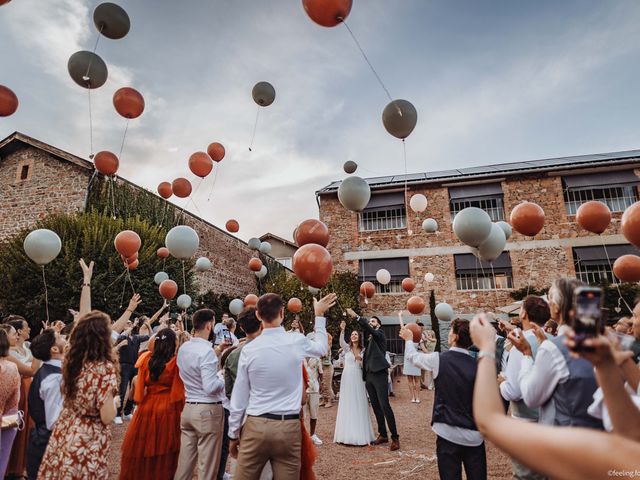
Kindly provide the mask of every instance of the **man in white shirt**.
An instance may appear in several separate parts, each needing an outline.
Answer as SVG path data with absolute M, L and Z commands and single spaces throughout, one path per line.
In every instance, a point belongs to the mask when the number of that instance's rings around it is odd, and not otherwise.
M 299 333 L 287 333 L 281 325 L 284 318 L 284 303 L 278 295 L 271 293 L 262 296 L 257 303 L 257 316 L 263 323 L 262 334 L 242 349 L 237 376 L 232 395 L 229 423 L 230 454 L 238 459 L 235 480 L 253 480 L 259 477 L 266 462 L 271 461 L 274 477 L 280 480 L 299 480 L 301 464 L 301 433 L 300 414 L 303 391 L 302 364 L 305 357 L 320 357 L 326 354 L 328 347 L 324 313 L 336 303 L 336 294 L 331 294 L 318 301 L 314 297 L 315 323 L 315 339 L 310 339 Z M 246 413 L 247 421 L 241 425 Z
M 224 412 L 222 403 L 224 399 L 224 380 L 218 374 L 218 360 L 208 339 L 211 333 L 215 319 L 213 310 L 202 309 L 195 312 L 192 318 L 194 333 L 191 340 L 182 345 L 178 352 L 177 361 L 180 377 L 184 383 L 186 402 L 181 417 L 181 445 L 177 469 L 174 479 L 179 480 L 191 480 L 196 462 L 198 466 L 198 479 L 215 479 L 219 468 L 224 431 Z

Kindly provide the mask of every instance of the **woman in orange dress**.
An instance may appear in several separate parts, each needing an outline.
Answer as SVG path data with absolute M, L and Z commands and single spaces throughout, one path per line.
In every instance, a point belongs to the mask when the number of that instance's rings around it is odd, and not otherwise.
M 303 414 L 303 409 L 300 414 L 302 440 L 301 447 L 301 465 L 300 480 L 316 480 L 315 473 L 313 467 L 318 455 L 316 447 L 312 440 L 310 435 L 306 429 Z M 306 394 L 309 378 L 303 363 L 302 369 L 303 373 L 303 404 L 307 402 Z
M 180 448 L 180 418 L 185 399 L 183 386 L 176 363 L 176 335 L 170 328 L 164 328 L 156 334 L 152 350 L 141 355 L 136 365 L 138 373 L 134 396 L 137 407 L 127 430 L 122 446 L 120 479 L 142 480 L 147 479 L 151 480 L 172 479 L 176 471 Z
M 62 384 L 64 399 L 64 406 L 53 431 L 39 470 L 38 479 L 56 479 L 73 480 L 78 479 L 107 480 L 109 476 L 107 460 L 111 439 L 110 425 L 116 416 L 119 399 L 117 395 L 119 385 L 118 372 L 118 363 L 113 350 L 111 338 L 111 319 L 107 314 L 97 311 L 92 311 L 80 317 L 70 335 L 69 350 L 65 357 Z

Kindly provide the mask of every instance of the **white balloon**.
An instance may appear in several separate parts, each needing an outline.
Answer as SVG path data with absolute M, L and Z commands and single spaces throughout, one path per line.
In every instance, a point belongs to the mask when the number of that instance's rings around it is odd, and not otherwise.
M 512 228 L 510 224 L 504 221 L 499 221 L 495 223 L 503 230 L 507 241 L 511 236 L 512 234 Z
M 436 220 L 432 218 L 428 218 L 423 221 L 422 226 L 423 230 L 427 233 L 435 233 L 438 229 L 438 225 Z
M 476 207 L 468 207 L 457 213 L 453 221 L 453 229 L 456 236 L 464 243 L 470 246 L 475 247 L 479 246 L 489 235 L 492 227 L 492 223 L 490 218 L 486 211 Z
M 191 306 L 192 300 L 190 296 L 186 294 L 182 294 L 177 298 L 177 302 L 176 302 L 178 306 L 179 307 L 184 310 L 188 309 Z
M 259 250 L 261 243 L 261 241 L 257 238 L 253 237 L 255 238 L 250 238 L 248 242 L 247 243 L 248 247 L 253 250 Z
M 438 319 L 442 321 L 451 321 L 455 316 L 453 308 L 447 303 L 442 302 L 435 306 L 435 314 Z
M 414 194 L 410 200 L 410 208 L 416 213 L 420 213 L 425 211 L 427 207 L 428 203 L 426 196 L 422 194 Z
M 426 276 L 424 278 L 426 282 L 432 282 L 434 279 L 435 278 L 433 273 L 429 272 L 428 273 L 424 275 Z
M 61 250 L 61 238 L 54 232 L 47 229 L 38 229 L 29 233 L 26 237 L 23 244 L 24 249 L 27 256 L 38 265 L 42 266 L 48 264 L 57 257 Z
M 165 244 L 172 256 L 182 260 L 188 259 L 194 256 L 199 246 L 199 238 L 197 232 L 191 227 L 184 225 L 180 225 L 171 229 L 167 234 L 165 240 Z
M 212 265 L 210 260 L 205 257 L 201 257 L 196 260 L 195 267 L 196 271 L 201 272 L 207 271 L 207 270 L 211 269 Z
M 498 258 L 506 246 L 506 238 L 503 229 L 498 225 L 494 223 L 492 226 L 490 234 L 487 238 L 478 248 L 480 259 L 487 262 L 491 262 Z
M 235 299 L 230 302 L 229 306 L 229 310 L 232 315 L 237 315 L 241 313 L 244 307 L 244 302 L 240 299 Z
M 313 295 L 318 295 L 316 294 L 320 293 L 320 289 L 310 286 L 308 286 L 308 291 Z
M 272 249 L 272 245 L 268 242 L 264 241 L 266 242 L 261 242 L 259 249 L 260 252 L 264 254 L 268 254 L 270 253 Z
M 365 180 L 357 176 L 351 176 L 342 181 L 338 189 L 338 198 L 340 202 L 346 209 L 357 212 L 361 212 L 366 207 L 369 202 L 371 195 L 370 187 Z
M 267 275 L 268 271 L 267 267 L 264 265 L 263 265 L 260 270 L 261 271 L 254 272 L 256 276 L 258 279 L 262 279 Z
M 167 273 L 161 271 L 161 272 L 156 273 L 154 277 L 154 282 L 158 285 L 159 285 L 165 280 L 169 279 L 169 277 Z
M 385 269 L 379 269 L 376 274 L 376 278 L 379 283 L 383 285 L 387 285 L 391 280 L 391 276 L 389 271 Z

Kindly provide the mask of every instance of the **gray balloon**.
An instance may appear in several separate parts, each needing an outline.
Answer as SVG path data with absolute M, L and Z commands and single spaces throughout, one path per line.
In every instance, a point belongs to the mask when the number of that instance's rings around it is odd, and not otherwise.
M 346 174 L 353 174 L 357 170 L 358 166 L 356 162 L 350 161 L 348 161 L 344 163 L 343 168 Z
M 57 257 L 61 250 L 62 245 L 60 237 L 53 231 L 46 229 L 36 229 L 29 233 L 26 237 L 23 243 L 23 247 L 27 256 L 38 265 L 42 266 L 48 264 Z
M 479 246 L 489 235 L 492 227 L 492 223 L 488 214 L 482 209 L 475 207 L 467 207 L 458 213 L 455 217 L 453 223 L 453 229 L 455 234 L 461 241 L 467 245 L 475 247 Z
M 244 308 L 244 303 L 242 300 L 236 298 L 236 299 L 232 300 L 229 305 L 229 310 L 232 315 L 237 315 L 241 313 Z
M 177 302 L 176 302 L 178 306 L 179 307 L 184 310 L 188 309 L 191 306 L 192 300 L 190 296 L 186 294 L 182 294 L 177 298 Z
M 264 107 L 268 106 L 272 104 L 275 98 L 276 93 L 274 87 L 269 83 L 265 81 L 261 81 L 256 84 L 253 88 L 252 92 L 252 96 L 255 102 L 260 106 Z
M 95 53 L 88 51 L 78 51 L 69 58 L 68 65 L 68 71 L 74 82 L 84 88 L 91 89 L 95 89 L 101 87 L 106 82 L 108 75 L 108 70 L 104 61 Z
M 451 321 L 454 317 L 454 311 L 452 307 L 447 303 L 442 302 L 435 306 L 435 314 L 438 319 L 442 321 Z
M 265 254 L 269 254 L 270 253 L 272 249 L 272 245 L 268 242 L 261 242 L 259 249 L 260 252 Z
M 201 272 L 208 271 L 212 266 L 211 262 L 208 258 L 204 257 L 201 257 L 196 260 L 195 267 L 196 271 Z
M 367 182 L 360 177 L 356 176 L 351 176 L 342 181 L 338 189 L 338 198 L 340 202 L 346 209 L 357 212 L 361 212 L 368 204 L 371 196 L 371 191 Z
M 258 279 L 262 279 L 267 275 L 268 271 L 267 267 L 264 264 L 259 272 L 254 272 L 256 276 Z
M 403 139 L 409 136 L 415 128 L 417 121 L 417 112 L 414 106 L 406 100 L 398 99 L 391 102 L 386 106 L 383 112 L 382 117 L 383 124 L 386 130 L 392 135 L 398 138 Z
M 169 279 L 169 278 L 168 274 L 162 271 L 157 273 L 156 273 L 154 277 L 154 282 L 158 285 L 159 285 L 165 280 Z
M 113 3 L 106 2 L 98 5 L 94 11 L 93 17 L 94 23 L 99 32 L 106 37 L 112 39 L 120 39 L 127 35 L 130 29 L 130 20 L 128 15 L 123 8 Z
M 428 218 L 423 221 L 422 225 L 422 229 L 427 233 L 433 233 L 437 232 L 438 228 L 438 225 L 436 220 L 432 218 Z
M 488 262 L 492 262 L 500 256 L 504 249 L 506 244 L 506 238 L 504 232 L 500 226 L 494 223 L 491 228 L 491 232 L 485 241 L 478 246 L 479 255 L 481 260 Z
M 310 286 L 308 286 L 308 290 L 312 295 L 316 295 L 320 293 L 320 289 Z
M 512 234 L 512 228 L 510 224 L 504 221 L 499 221 L 495 223 L 503 230 L 507 241 L 511 236 Z
M 250 238 L 247 244 L 250 249 L 252 250 L 256 250 L 256 251 L 260 249 L 261 241 L 257 238 L 253 237 L 255 238 Z
M 191 227 L 184 225 L 180 225 L 171 229 L 167 234 L 165 238 L 165 244 L 172 256 L 182 260 L 190 258 L 195 254 L 199 246 L 199 238 L 197 232 Z

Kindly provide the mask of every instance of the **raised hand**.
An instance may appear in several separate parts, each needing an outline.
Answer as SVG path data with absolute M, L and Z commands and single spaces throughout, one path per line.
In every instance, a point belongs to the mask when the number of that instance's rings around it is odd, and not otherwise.
M 318 300 L 314 296 L 313 300 L 315 316 L 319 317 L 323 317 L 327 310 L 335 305 L 337 300 L 337 296 L 334 292 Z
M 526 339 L 523 334 L 518 335 L 515 331 L 510 331 L 507 338 L 511 341 L 512 345 L 524 355 L 527 356 L 532 356 L 532 351 L 531 347 L 529 343 Z
M 341 321 L 340 325 L 340 329 L 343 333 L 346 329 L 346 323 L 345 321 Z
M 412 341 L 413 339 L 413 332 L 407 328 L 403 326 L 400 331 L 399 334 L 400 338 L 401 338 L 406 341 Z
M 532 326 L 533 331 L 539 344 L 543 344 L 541 343 L 548 339 L 547 338 L 544 329 L 540 326 L 532 322 L 531 324 Z
M 471 337 L 474 343 L 479 350 L 490 351 L 495 351 L 495 344 L 496 332 L 494 328 L 487 319 L 484 314 L 478 314 L 470 323 L 470 329 Z
M 346 312 L 349 317 L 354 319 L 358 317 L 358 316 L 353 309 L 347 307 Z
M 92 260 L 87 267 L 85 260 L 81 258 L 79 262 L 83 273 L 83 283 L 86 284 L 90 284 L 92 277 L 94 263 Z
M 141 302 L 141 298 L 139 294 L 135 293 L 130 300 L 129 303 L 127 310 L 128 310 L 132 313 L 134 312 L 137 307 Z

